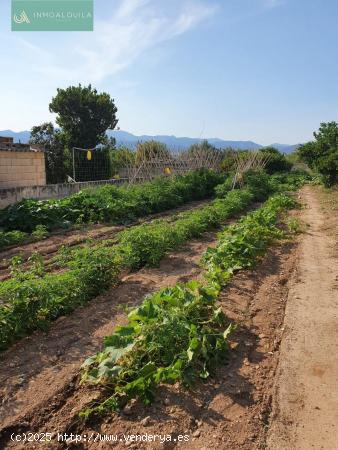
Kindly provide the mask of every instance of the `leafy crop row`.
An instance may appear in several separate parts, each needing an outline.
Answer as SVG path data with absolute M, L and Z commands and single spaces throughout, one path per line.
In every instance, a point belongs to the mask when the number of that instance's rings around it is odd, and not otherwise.
M 195 281 L 166 288 L 147 297 L 140 306 L 129 313 L 127 326 L 118 326 L 113 334 L 105 338 L 103 350 L 85 361 L 82 367 L 82 381 L 105 386 L 104 399 L 99 405 L 84 411 L 84 416 L 109 410 L 117 410 L 132 398 L 140 398 L 148 405 L 153 399 L 159 384 L 180 381 L 189 386 L 198 378 L 207 379 L 216 365 L 225 362 L 228 348 L 228 338 L 233 328 L 218 305 L 217 300 L 222 287 L 236 271 L 252 267 L 265 252 L 269 244 L 275 239 L 281 238 L 283 234 L 277 226 L 279 214 L 284 210 L 294 206 L 295 202 L 283 194 L 270 198 L 263 207 L 240 220 L 238 224 L 229 227 L 221 234 L 217 247 L 206 252 L 203 259 L 206 270 L 206 280 L 204 284 Z
M 0 250 L 10 246 L 17 245 L 27 242 L 36 241 L 46 238 L 49 234 L 48 230 L 60 227 L 67 227 L 77 222 L 77 224 L 103 221 L 117 224 L 131 222 L 137 218 L 178 206 L 192 200 L 203 199 L 214 195 L 213 188 L 217 197 L 222 198 L 232 190 L 232 176 L 228 177 L 223 183 L 219 184 L 223 177 L 209 171 L 201 171 L 170 179 L 159 179 L 149 183 L 127 189 L 110 186 L 85 190 L 66 199 L 46 201 L 24 200 L 3 210 L 0 214 L 0 226 L 9 231 L 0 231 Z M 269 176 L 263 172 L 258 176 L 254 174 L 248 174 L 246 178 L 247 185 L 255 179 L 257 188 L 259 186 L 264 199 L 268 193 L 279 192 L 296 189 L 303 184 L 312 180 L 311 176 L 305 173 L 282 173 Z M 258 193 L 256 189 L 256 199 L 260 199 Z
M 204 199 L 214 195 L 214 187 L 224 181 L 225 176 L 210 170 L 199 170 L 185 175 L 167 178 L 161 177 L 153 181 L 139 185 L 118 187 L 109 185 L 93 189 L 87 189 L 64 199 L 43 201 L 29 199 L 23 200 L 2 210 L 0 214 L 0 226 L 6 231 L 18 230 L 25 232 L 32 232 L 38 225 L 43 225 L 49 230 L 62 227 L 68 227 L 74 224 L 92 223 L 103 222 L 117 224 L 129 223 L 149 214 L 160 212 L 176 207 L 190 201 Z
M 268 175 L 265 171 L 249 171 L 244 176 L 243 184 L 250 186 L 250 189 L 255 192 L 256 200 L 263 200 L 273 193 L 282 192 L 293 191 L 301 187 L 306 183 L 315 183 L 316 181 L 315 177 L 305 172 L 300 171 L 276 173 L 272 175 Z M 223 183 L 216 186 L 215 191 L 216 197 L 223 197 L 233 189 L 233 177 L 229 176 Z
M 227 227 L 224 232 L 219 235 L 219 240 L 218 245 L 214 248 L 209 248 L 205 254 L 203 259 L 207 272 L 206 276 L 209 281 L 220 288 L 226 284 L 233 274 L 234 271 L 250 268 L 254 265 L 257 259 L 265 253 L 266 249 L 271 241 L 283 237 L 284 233 L 276 226 L 280 212 L 284 209 L 288 209 L 295 206 L 295 201 L 284 194 L 280 194 L 272 197 L 266 202 L 265 206 L 249 214 L 235 225 Z
M 61 315 L 69 314 L 73 310 L 94 298 L 109 287 L 118 284 L 122 270 L 130 270 L 137 269 L 145 265 L 156 265 L 168 251 L 173 250 L 190 239 L 199 236 L 209 229 L 216 227 L 243 210 L 254 200 L 261 199 L 263 194 L 268 195 L 270 191 L 259 188 L 263 174 L 252 174 L 245 189 L 232 191 L 223 199 L 216 199 L 208 206 L 180 214 L 173 220 L 157 220 L 152 223 L 137 226 L 120 233 L 117 244 L 107 241 L 95 247 L 88 246 L 74 251 L 66 252 L 60 259 L 58 273 L 46 273 L 42 259 L 37 255 L 32 260 L 33 266 L 31 270 L 24 272 L 20 270 L 18 260 L 13 271 L 12 278 L 0 284 L 0 349 L 5 349 L 12 342 L 38 328 L 46 328 L 49 323 Z
M 271 176 L 269 182 L 271 189 L 275 192 L 281 192 L 297 190 L 301 187 L 306 183 L 317 183 L 318 181 L 315 176 L 311 175 L 306 172 L 298 171 L 300 172 L 294 171 L 296 172 L 284 173 L 277 173 Z
M 26 242 L 31 242 L 38 241 L 45 238 L 50 234 L 44 225 L 37 225 L 31 235 L 26 232 L 16 230 L 4 232 L 2 230 L 0 233 L 0 250 L 10 246 L 18 245 L 22 244 Z
M 18 230 L 16 231 L 0 232 L 0 249 L 4 248 L 8 246 L 21 244 L 27 240 L 29 236 L 28 233 L 23 232 Z
M 61 272 L 44 274 L 43 261 L 37 260 L 32 270 L 25 272 L 16 271 L 11 279 L 2 283 L 0 287 L 0 348 L 5 348 L 14 340 L 37 328 L 43 328 L 60 315 L 64 315 L 95 297 L 109 287 L 118 283 L 122 269 L 136 269 L 142 266 L 157 264 L 167 252 L 176 248 L 190 239 L 199 236 L 208 229 L 218 226 L 227 219 L 245 209 L 254 198 L 254 194 L 248 190 L 238 190 L 228 194 L 225 199 L 217 199 L 209 206 L 183 213 L 173 222 L 162 220 L 134 227 L 121 233 L 117 245 L 107 246 L 86 247 L 71 253 L 71 257 L 67 259 Z

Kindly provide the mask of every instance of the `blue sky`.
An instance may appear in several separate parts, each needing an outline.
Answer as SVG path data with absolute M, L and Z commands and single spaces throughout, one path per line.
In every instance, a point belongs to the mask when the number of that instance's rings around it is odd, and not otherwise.
M 296 143 L 309 140 L 321 121 L 338 120 L 338 1 L 332 0 L 95 0 L 95 31 L 80 33 L 15 33 L 10 31 L 10 0 L 2 0 L 0 4 L 0 129 L 22 130 L 55 118 L 48 112 L 48 105 L 57 88 L 74 84 L 91 82 L 97 89 L 109 92 L 116 101 L 120 128 L 136 134 L 174 134 L 178 136 L 211 137 L 238 140 L 253 140 L 262 144 L 275 142 Z

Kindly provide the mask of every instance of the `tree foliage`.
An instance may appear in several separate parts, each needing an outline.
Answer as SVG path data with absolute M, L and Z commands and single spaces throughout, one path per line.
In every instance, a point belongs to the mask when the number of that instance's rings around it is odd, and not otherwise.
M 310 168 L 322 175 L 325 186 L 331 186 L 338 183 L 338 124 L 333 121 L 326 123 L 321 123 L 318 132 L 314 132 L 314 136 L 315 140 L 300 146 L 298 150 L 299 157 L 308 164 Z
M 114 175 L 118 174 L 120 170 L 126 168 L 129 164 L 134 164 L 135 160 L 136 153 L 128 148 L 129 147 L 120 147 L 116 149 L 110 154 L 111 159 L 111 163 L 112 171 L 113 175 Z
M 152 140 L 144 142 L 140 142 L 137 144 L 136 153 L 136 162 L 138 163 L 144 159 L 148 160 L 154 156 L 163 155 L 169 156 L 169 151 L 166 145 L 165 144 L 158 141 Z
M 64 148 L 60 131 L 55 129 L 53 124 L 50 122 L 45 122 L 40 125 L 32 127 L 31 131 L 30 144 L 42 145 L 45 149 L 46 177 L 47 183 L 61 183 L 65 181 L 66 175 L 66 160 L 64 152 Z
M 272 174 L 278 172 L 289 172 L 292 167 L 292 163 L 288 161 L 284 154 L 283 154 L 273 147 L 267 147 L 260 150 L 262 153 L 269 154 L 270 158 L 266 166 L 265 165 L 265 170 L 268 174 Z M 227 172 L 231 172 L 235 170 L 236 166 L 236 156 L 243 160 L 249 159 L 252 152 L 248 150 L 237 150 L 230 148 L 224 150 L 224 154 L 225 156 L 222 162 L 222 169 Z
M 278 172 L 288 172 L 290 171 L 292 167 L 292 163 L 289 162 L 285 156 L 285 155 L 280 152 L 280 151 L 273 147 L 267 147 L 260 150 L 262 152 L 269 155 L 270 157 L 265 167 L 265 169 L 268 174 L 272 174 Z
M 216 148 L 206 140 L 201 141 L 203 142 L 192 144 L 188 149 L 188 154 L 193 154 L 197 152 L 198 153 L 205 151 L 205 152 L 212 151 L 216 151 Z
M 94 148 L 99 144 L 106 143 L 106 130 L 115 128 L 118 122 L 116 117 L 117 109 L 113 100 L 107 92 L 99 93 L 90 85 L 84 88 L 80 83 L 79 86 L 71 86 L 65 89 L 57 89 L 57 94 L 52 100 L 49 106 L 50 112 L 57 114 L 56 122 L 61 127 L 62 133 L 62 137 L 66 146 L 70 149 L 73 147 L 88 148 Z

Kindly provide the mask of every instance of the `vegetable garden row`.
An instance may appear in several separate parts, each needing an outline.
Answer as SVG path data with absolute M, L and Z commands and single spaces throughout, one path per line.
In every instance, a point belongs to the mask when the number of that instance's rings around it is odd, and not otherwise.
M 295 201 L 281 193 L 269 199 L 264 206 L 246 216 L 236 224 L 225 229 L 220 235 L 217 247 L 206 252 L 202 259 L 205 270 L 205 284 L 195 280 L 164 289 L 147 297 L 140 306 L 129 313 L 127 326 L 118 326 L 113 334 L 105 338 L 103 351 L 87 359 L 82 367 L 82 382 L 105 386 L 100 403 L 82 412 L 82 417 L 87 417 L 94 413 L 102 413 L 108 410 L 119 410 L 132 398 L 141 398 L 145 404 L 149 404 L 154 398 L 157 386 L 162 383 L 182 382 L 186 385 L 190 385 L 198 378 L 207 379 L 218 364 L 226 360 L 228 348 L 228 338 L 234 327 L 226 317 L 216 302 L 221 290 L 236 271 L 252 267 L 265 252 L 271 242 L 284 236 L 278 225 L 280 213 L 296 205 Z
M 21 244 L 27 242 L 35 242 L 47 237 L 51 231 L 59 229 L 68 229 L 86 224 L 101 223 L 108 223 L 114 225 L 120 225 L 133 223 L 139 218 L 156 213 L 160 213 L 196 200 L 202 200 L 216 196 L 223 197 L 232 188 L 232 180 L 229 176 L 225 182 L 225 175 L 206 170 L 201 170 L 182 176 L 177 176 L 169 178 L 159 178 L 151 182 L 139 185 L 127 187 L 119 187 L 108 185 L 93 189 L 87 189 L 62 200 L 39 201 L 30 199 L 19 202 L 0 211 L 0 249 Z M 306 175 L 292 174 L 273 175 L 270 180 L 273 189 L 281 189 L 283 182 L 298 184 L 308 177 Z
M 27 199 L 6 208 L 0 212 L 0 228 L 4 231 L 0 231 L 0 249 L 12 245 L 17 245 L 28 240 L 35 241 L 47 237 L 50 231 L 57 229 L 67 229 L 85 224 L 98 223 L 108 223 L 117 225 L 135 222 L 138 218 L 175 208 L 190 201 L 206 199 L 213 196 L 215 186 L 223 182 L 226 176 L 207 170 L 200 170 L 186 175 L 167 178 L 159 178 L 153 181 L 139 185 L 118 187 L 109 185 L 93 189 L 87 189 L 64 199 L 43 201 Z
M 25 272 L 14 266 L 12 278 L 2 283 L 0 287 L 0 347 L 5 350 L 11 342 L 39 328 L 43 329 L 58 316 L 67 314 L 79 306 L 94 298 L 109 287 L 119 283 L 123 271 L 138 269 L 146 265 L 156 265 L 168 251 L 176 249 L 184 243 L 210 229 L 218 227 L 228 219 L 246 209 L 253 201 L 262 201 L 275 191 L 295 188 L 304 181 L 304 176 L 286 175 L 272 177 L 262 174 L 247 174 L 246 188 L 230 191 L 229 179 L 215 188 L 216 194 L 221 197 L 213 201 L 210 206 L 202 207 L 190 212 L 181 213 L 170 220 L 164 219 L 133 227 L 118 234 L 116 241 L 103 241 L 98 245 L 84 247 L 60 254 L 57 263 L 57 272 L 47 274 L 42 260 L 36 254 L 35 265 Z M 201 173 L 203 174 L 191 174 L 191 178 L 211 176 L 203 191 L 212 194 L 214 180 L 220 175 Z

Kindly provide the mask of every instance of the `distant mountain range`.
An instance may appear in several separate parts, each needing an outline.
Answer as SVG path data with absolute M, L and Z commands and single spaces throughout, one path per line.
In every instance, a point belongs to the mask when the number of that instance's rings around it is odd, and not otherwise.
M 206 139 L 185 137 L 180 137 L 165 135 L 157 135 L 153 136 L 145 135 L 137 136 L 125 131 L 119 130 L 115 130 L 107 132 L 108 136 L 116 138 L 117 146 L 126 146 L 134 149 L 138 142 L 143 142 L 151 140 L 156 140 L 165 144 L 170 148 L 177 150 L 184 150 L 193 144 L 201 142 Z M 218 148 L 224 148 L 231 147 L 235 149 L 244 149 L 255 150 L 265 147 L 252 141 L 236 141 L 224 140 L 216 138 L 207 138 L 208 142 Z M 30 136 L 30 131 L 15 132 L 11 130 L 0 131 L 0 136 L 13 137 L 15 142 L 28 143 Z M 273 143 L 272 146 L 284 153 L 291 153 L 300 145 L 298 144 L 292 145 Z

